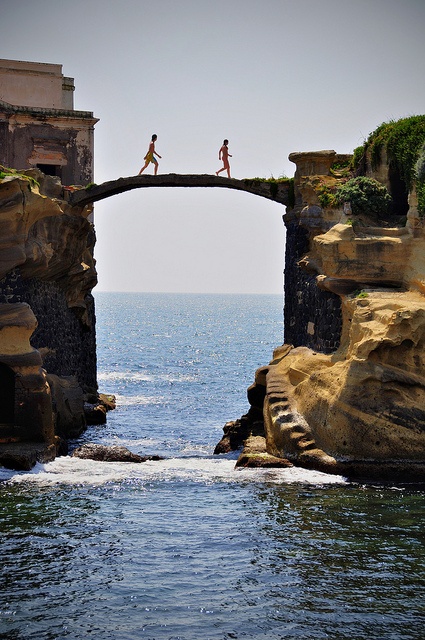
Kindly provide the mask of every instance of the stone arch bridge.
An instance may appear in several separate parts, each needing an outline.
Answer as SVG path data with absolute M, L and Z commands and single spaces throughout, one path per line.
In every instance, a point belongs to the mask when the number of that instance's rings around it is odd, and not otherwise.
M 73 206 L 83 207 L 111 196 L 135 189 L 150 187 L 216 187 L 244 191 L 279 203 L 286 206 L 290 203 L 290 193 L 293 182 L 291 179 L 281 180 L 268 180 L 257 178 L 241 180 L 206 174 L 163 174 L 159 175 L 146 175 L 123 177 L 97 185 L 90 185 L 85 188 L 69 193 L 69 203 Z

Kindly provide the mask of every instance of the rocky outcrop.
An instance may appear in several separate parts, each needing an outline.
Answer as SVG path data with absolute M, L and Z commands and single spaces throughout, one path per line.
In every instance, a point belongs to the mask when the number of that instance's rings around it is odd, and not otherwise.
M 63 198 L 63 188 L 54 177 L 43 175 L 39 170 L 30 170 L 17 175 L 4 178 L 0 184 L 0 280 L 17 269 L 23 280 L 37 279 L 43 282 L 55 282 L 64 293 L 68 308 L 74 308 L 85 323 L 89 324 L 86 295 L 91 292 L 97 281 L 93 255 L 93 249 L 95 240 L 93 226 L 87 219 L 91 212 L 90 208 L 71 207 Z M 3 288 L 2 294 L 12 298 L 14 293 L 9 284 Z
M 265 367 L 257 370 L 254 383 L 248 389 L 247 394 L 250 407 L 246 415 L 237 420 L 226 423 L 223 428 L 223 436 L 215 448 L 214 454 L 228 453 L 240 448 L 249 437 L 264 437 L 264 432 L 263 411 L 264 401 L 266 393 L 266 375 L 269 369 Z
M 96 280 L 93 256 L 94 237 L 93 226 L 87 219 L 91 208 L 72 208 L 64 199 L 62 186 L 55 178 L 44 176 L 38 169 L 4 176 L 0 183 L 0 387 L 0 464 L 20 468 L 30 468 L 35 462 L 53 459 L 63 439 L 81 434 L 87 423 L 84 405 L 85 396 L 97 397 L 94 307 L 91 292 Z
M 0 386 L 1 390 L 0 407 L 0 465 L 14 468 L 13 460 L 16 460 L 16 469 L 30 469 L 36 460 L 47 461 L 55 457 L 58 440 L 54 432 L 53 413 L 50 388 L 43 368 L 41 355 L 30 343 L 30 338 L 36 326 L 36 319 L 30 307 L 24 303 L 0 304 Z
M 250 411 L 238 422 L 226 424 L 223 444 L 245 446 L 237 464 L 249 464 L 250 459 L 266 454 L 293 464 L 355 479 L 377 479 L 383 481 L 425 482 L 425 364 L 424 359 L 425 321 L 425 227 L 416 207 L 413 187 L 403 200 L 402 213 L 395 205 L 389 214 L 381 217 L 372 212 L 353 217 L 349 207 L 336 204 L 332 196 L 341 181 L 340 166 L 348 166 L 347 158 L 330 151 L 290 155 L 297 166 L 295 177 L 295 205 L 284 217 L 287 228 L 287 250 L 285 274 L 285 344 L 276 350 L 271 364 L 259 370 L 248 397 L 255 398 L 256 422 L 249 422 Z M 387 157 L 384 153 L 374 175 L 368 162 L 368 173 L 388 185 L 401 183 L 394 178 L 394 166 L 385 165 Z M 262 401 L 264 447 L 263 439 L 251 437 L 262 433 L 258 412 L 260 397 Z M 404 203 L 411 203 L 405 217 Z M 398 190 L 396 203 L 402 200 Z
M 286 468 L 294 466 L 289 460 L 281 457 L 272 455 L 268 452 L 265 438 L 260 436 L 250 436 L 245 440 L 243 450 L 236 463 L 236 468 Z
M 72 457 L 108 462 L 122 462 L 141 463 L 150 460 L 158 461 L 164 459 L 159 456 L 141 456 L 132 452 L 125 447 L 115 445 L 109 446 L 91 443 L 80 446 L 72 452 Z

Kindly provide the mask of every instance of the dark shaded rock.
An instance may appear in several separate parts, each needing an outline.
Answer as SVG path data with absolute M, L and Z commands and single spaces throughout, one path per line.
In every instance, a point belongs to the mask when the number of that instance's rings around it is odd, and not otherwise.
M 220 441 L 215 447 L 214 454 L 228 453 L 236 450 L 242 447 L 245 440 L 252 435 L 264 436 L 264 425 L 262 412 L 254 407 L 251 407 L 247 414 L 236 420 L 226 423 L 223 428 L 224 435 Z
M 256 382 L 250 386 L 247 391 L 247 395 L 249 404 L 253 407 L 259 410 L 262 414 L 265 396 L 266 396 L 266 385 L 259 384 Z M 268 366 L 267 369 L 268 372 Z
M 106 415 L 107 410 L 103 404 L 93 404 L 85 402 L 84 405 L 84 413 L 86 421 L 88 425 L 96 425 L 105 424 L 107 420 Z
M 108 446 L 97 444 L 89 443 L 79 447 L 73 451 L 72 456 L 84 459 L 90 459 L 99 461 L 114 462 L 126 462 L 141 463 L 150 460 L 159 460 L 164 459 L 159 456 L 141 456 L 132 452 L 124 446 Z
M 226 423 L 223 428 L 224 435 L 220 441 L 215 447 L 214 454 L 228 453 L 241 448 L 248 437 L 253 436 L 265 436 L 264 428 L 263 409 L 264 401 L 266 394 L 266 377 L 269 370 L 269 366 L 265 366 L 258 369 L 255 374 L 255 381 L 247 390 L 247 396 L 250 407 L 247 413 L 239 419 Z
M 88 425 L 96 425 L 105 424 L 107 420 L 106 416 L 107 412 L 116 409 L 116 399 L 114 395 L 106 394 L 96 394 L 86 394 L 85 398 L 84 409 L 85 418 Z
M 54 460 L 56 455 L 56 445 L 52 444 L 36 442 L 15 443 L 3 444 L 0 449 L 0 465 L 9 469 L 21 471 L 28 471 L 32 469 L 37 462 L 45 463 Z
M 77 437 L 85 431 L 87 424 L 84 412 L 84 393 L 78 382 L 77 378 L 73 376 L 61 377 L 50 373 L 46 376 L 51 389 L 55 428 L 55 434 L 64 439 L 73 438 Z
M 106 415 L 108 411 L 111 411 L 116 408 L 117 404 L 115 396 L 108 394 L 107 393 L 95 393 L 87 393 L 84 398 L 84 414 L 88 425 L 101 424 L 106 424 Z

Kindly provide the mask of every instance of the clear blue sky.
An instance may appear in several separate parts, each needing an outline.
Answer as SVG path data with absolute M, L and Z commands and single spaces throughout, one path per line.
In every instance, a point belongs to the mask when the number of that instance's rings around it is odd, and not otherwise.
M 218 151 L 224 137 L 229 138 L 233 177 L 293 175 L 294 167 L 288 160 L 289 152 L 325 149 L 351 153 L 380 122 L 425 112 L 425 1 L 419 0 L 158 0 L 150 2 L 143 0 L 75 0 L 71 3 L 58 0 L 16 0 L 2 3 L 0 22 L 0 57 L 63 64 L 63 74 L 75 78 L 74 108 L 93 112 L 100 120 L 95 129 L 95 182 L 138 173 L 152 133 L 158 133 L 157 149 L 163 157 L 159 170 L 163 173 L 212 173 L 219 168 Z M 281 293 L 283 285 L 284 231 L 281 206 L 244 193 L 215 189 L 155 189 L 130 192 L 95 205 L 99 290 Z

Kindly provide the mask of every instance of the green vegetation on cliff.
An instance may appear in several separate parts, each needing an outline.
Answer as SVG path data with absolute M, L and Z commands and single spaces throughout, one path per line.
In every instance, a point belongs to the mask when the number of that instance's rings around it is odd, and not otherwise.
M 349 202 L 351 207 L 352 213 L 356 215 L 366 214 L 379 216 L 388 213 L 391 207 L 392 199 L 385 186 L 384 186 L 374 179 L 366 177 L 360 176 L 350 180 L 336 189 L 335 199 L 338 204 Z
M 397 171 L 409 191 L 416 182 L 418 197 L 418 208 L 421 215 L 425 215 L 425 115 L 419 115 L 381 124 L 377 129 L 370 134 L 364 145 L 354 150 L 353 165 L 361 174 L 364 170 L 367 154 L 374 170 L 380 163 L 382 150 L 385 149 L 390 167 Z
M 425 216 L 425 141 L 420 150 L 419 157 L 415 166 L 416 178 L 416 185 L 418 201 L 418 210 L 421 216 Z
M 250 178 L 243 179 L 243 182 L 248 186 L 255 184 L 265 184 L 269 185 L 270 194 L 273 199 L 276 198 L 278 192 L 278 188 L 280 184 L 288 184 L 288 205 L 291 209 L 293 207 L 295 202 L 294 189 L 294 178 L 289 178 L 285 176 L 282 176 L 278 178 L 271 177 L 269 178 L 262 178 L 258 177 Z
M 32 187 L 35 186 L 39 187 L 40 186 L 37 180 L 35 180 L 32 176 L 28 175 L 24 172 L 21 172 L 17 170 L 5 167 L 2 165 L 0 165 L 0 182 L 6 179 L 17 178 L 28 181 Z

